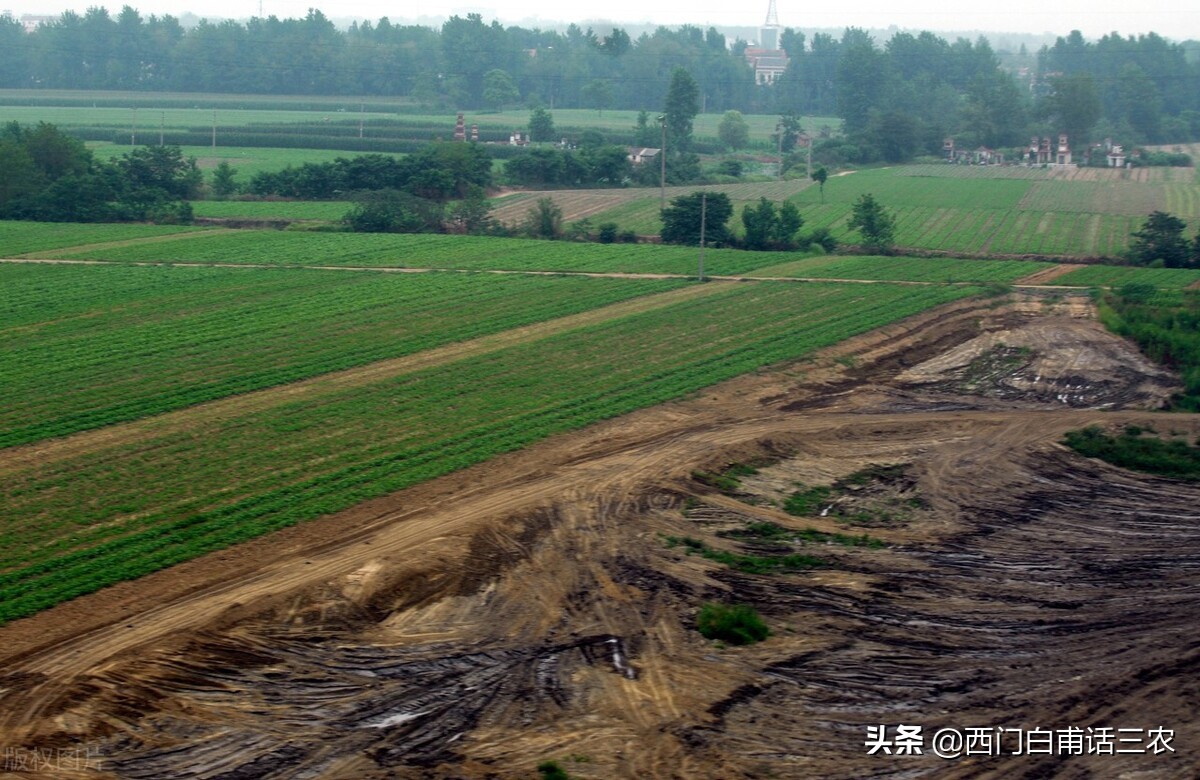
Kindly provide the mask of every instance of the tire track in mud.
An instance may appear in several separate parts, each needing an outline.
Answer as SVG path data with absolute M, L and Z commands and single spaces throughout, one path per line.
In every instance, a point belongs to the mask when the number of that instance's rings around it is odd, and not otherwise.
M 215 775 L 471 778 L 529 776 L 540 758 L 585 753 L 590 760 L 567 768 L 581 778 L 620 777 L 1094 777 L 1110 767 L 1171 778 L 1194 776 L 1195 763 L 1135 764 L 1136 757 L 1101 763 L 887 761 L 865 756 L 863 724 L 1046 726 L 1179 726 L 1182 744 L 1194 744 L 1200 644 L 1188 639 L 1200 594 L 1200 497 L 1196 486 L 1131 474 L 1073 455 L 1056 444 L 1067 429 L 1133 423 L 1200 432 L 1195 415 L 1040 408 L 939 411 L 891 411 L 869 402 L 789 410 L 798 394 L 794 381 L 765 373 L 734 380 L 686 401 L 635 413 L 348 511 L 289 536 L 306 544 L 247 544 L 260 555 L 258 566 L 96 629 L 29 644 L 28 630 L 79 609 L 107 604 L 104 592 L 0 630 L 6 675 L 0 682 L 0 744 L 45 744 L 68 722 L 105 746 L 117 776 Z M 910 460 L 932 508 L 912 529 L 889 532 L 889 550 L 828 550 L 832 568 L 813 574 L 770 577 L 742 574 L 665 546 L 662 534 L 705 533 L 678 511 L 684 497 L 702 490 L 688 473 L 754 457 L 766 450 L 839 475 L 883 458 Z M 853 342 L 873 363 L 855 370 L 863 393 L 924 353 L 913 339 L 945 347 L 974 336 L 967 323 L 982 310 L 961 304 Z M 718 651 L 692 631 L 690 613 L 703 600 L 754 603 L 772 624 L 776 636 L 753 648 Z M 817 399 L 836 385 L 814 370 L 806 385 Z M 630 681 L 613 666 L 613 639 L 638 677 Z M 385 587 L 362 580 L 381 568 L 396 580 Z M 166 573 L 125 589 L 151 591 Z M 1163 723 L 1116 722 L 1133 712 Z M 767 508 L 745 504 L 745 512 L 780 519 Z M 27 634 L 24 646 L 5 642 L 19 629 Z

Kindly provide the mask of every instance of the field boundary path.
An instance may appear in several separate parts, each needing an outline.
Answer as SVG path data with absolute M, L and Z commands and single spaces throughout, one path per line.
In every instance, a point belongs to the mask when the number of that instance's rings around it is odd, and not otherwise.
M 336 266 L 224 263 L 121 261 L 36 258 L 0 258 L 0 264 L 99 265 L 133 266 L 140 267 L 231 268 L 397 273 L 418 274 L 448 273 L 540 276 L 557 276 L 641 280 L 696 280 L 694 274 L 603 272 L 512 269 L 474 269 L 367 266 Z M 703 280 L 711 282 L 777 282 L 794 283 L 887 284 L 910 286 L 949 286 L 968 287 L 985 285 L 983 281 L 923 281 L 880 279 L 776 276 L 755 276 L 752 272 L 736 275 L 705 275 Z M 1064 290 L 1087 290 L 1097 285 L 1049 285 L 1025 283 L 1028 287 Z

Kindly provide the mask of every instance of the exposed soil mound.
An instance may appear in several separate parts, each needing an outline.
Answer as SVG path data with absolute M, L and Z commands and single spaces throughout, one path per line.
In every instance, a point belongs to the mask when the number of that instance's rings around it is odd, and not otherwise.
M 1089 320 L 959 305 L 850 342 L 815 362 L 744 377 L 687 400 L 620 418 L 291 531 L 85 598 L 0 629 L 5 673 L 0 679 L 0 743 L 43 749 L 90 745 L 103 770 L 42 772 L 51 777 L 528 778 L 549 758 L 578 778 L 1195 777 L 1200 647 L 1192 637 L 1200 596 L 1200 485 L 1138 475 L 1080 457 L 1058 444 L 1064 432 L 1091 424 L 1147 424 L 1200 434 L 1197 418 L 1133 410 L 1159 402 L 1170 381 Z M 934 757 L 866 755 L 868 725 L 920 724 L 928 737 L 942 727 L 1172 729 L 1175 753 Z M 694 621 L 707 601 L 751 605 L 772 632 L 759 644 L 733 648 L 702 638 Z M 808 514 L 787 501 L 814 488 L 825 489 Z M 694 471 L 735 475 L 733 484 L 693 479 Z M 773 566 L 788 555 L 805 566 Z M 904 517 L 879 515 L 906 506 Z

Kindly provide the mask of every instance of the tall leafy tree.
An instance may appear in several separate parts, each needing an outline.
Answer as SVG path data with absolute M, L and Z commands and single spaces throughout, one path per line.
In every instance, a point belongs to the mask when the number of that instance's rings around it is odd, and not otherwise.
M 864 249 L 881 254 L 889 254 L 894 245 L 895 219 L 869 192 L 858 197 L 852 208 L 852 215 L 846 226 L 851 230 L 857 230 L 862 237 Z
M 740 149 L 745 147 L 749 140 L 749 126 L 741 112 L 733 109 L 725 112 L 718 126 L 718 137 L 724 145 L 731 149 Z
M 694 193 L 674 198 L 663 212 L 661 236 L 664 243 L 699 245 L 701 236 L 702 210 L 706 245 L 719 245 L 729 241 L 728 222 L 733 212 L 732 204 L 726 193 Z
M 504 105 L 515 102 L 520 98 L 519 92 L 510 75 L 501 69 L 494 69 L 489 71 L 484 75 L 483 88 L 483 100 L 487 105 L 495 110 L 501 109 Z
M 1133 233 L 1134 240 L 1131 246 L 1131 254 L 1142 264 L 1160 262 L 1167 268 L 1187 267 L 1190 263 L 1188 243 L 1183 234 L 1187 224 L 1177 217 L 1161 211 L 1154 211 L 1149 216 L 1141 228 Z
M 672 154 L 679 154 L 688 151 L 691 144 L 694 118 L 699 111 L 699 89 L 696 81 L 686 69 L 678 67 L 673 71 L 664 106 L 664 114 L 666 118 L 666 130 L 668 141 L 668 148 Z
M 529 123 L 530 140 L 534 142 L 545 142 L 555 140 L 555 128 L 551 113 L 542 107 L 536 107 L 531 113 Z
M 1084 73 L 1059 77 L 1052 80 L 1052 93 L 1045 98 L 1041 107 L 1042 115 L 1055 123 L 1056 128 L 1068 134 L 1070 143 L 1077 148 L 1087 143 L 1092 129 L 1100 118 L 1102 109 L 1094 81 L 1091 75 Z

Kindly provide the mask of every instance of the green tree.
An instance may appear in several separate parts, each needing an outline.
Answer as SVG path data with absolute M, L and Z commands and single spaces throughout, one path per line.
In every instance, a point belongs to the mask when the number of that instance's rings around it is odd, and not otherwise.
M 774 240 L 783 247 L 788 248 L 793 247 L 796 235 L 803 225 L 804 221 L 799 209 L 793 201 L 784 201 L 779 210 L 779 215 Z
M 381 190 L 363 194 L 343 218 L 343 222 L 356 232 L 403 233 L 438 233 L 443 231 L 443 210 L 441 204 L 420 198 L 399 190 Z
M 534 206 L 529 209 L 523 228 L 525 233 L 534 237 L 550 239 L 556 239 L 562 236 L 563 230 L 563 214 L 561 209 L 550 197 L 544 197 L 537 200 Z
M 1162 265 L 1169 268 L 1185 267 L 1189 265 L 1189 249 L 1187 240 L 1182 236 L 1187 224 L 1183 220 L 1162 211 L 1154 211 L 1149 216 L 1141 228 L 1132 234 L 1134 240 L 1131 246 L 1131 254 L 1140 264 L 1149 264 L 1161 261 Z
M 702 203 L 705 193 L 696 192 L 674 198 L 662 213 L 662 223 L 661 238 L 664 243 L 699 245 L 701 232 L 702 210 L 704 211 L 705 243 L 710 246 L 727 243 L 729 239 L 728 222 L 733 212 L 732 204 L 725 193 L 706 193 L 706 207 Z
M 795 149 L 799 136 L 804 132 L 799 115 L 794 114 L 781 115 L 776 127 L 776 131 L 772 136 L 772 140 L 776 142 L 777 149 L 786 155 Z
M 449 232 L 461 234 L 476 235 L 486 235 L 494 230 L 496 223 L 490 213 L 492 208 L 491 204 L 482 190 L 470 194 L 467 198 L 452 202 L 446 210 L 446 224 Z
M 635 135 L 635 142 L 639 147 L 652 148 L 656 148 L 660 143 L 660 128 L 656 126 L 651 126 L 649 122 L 649 114 L 644 109 L 639 111 L 636 124 L 634 129 Z
M 552 115 L 545 108 L 537 107 L 531 113 L 529 123 L 530 140 L 534 142 L 546 142 L 553 141 L 555 137 L 555 129 Z
M 912 116 L 895 111 L 890 111 L 880 114 L 873 114 L 869 128 L 874 144 L 880 151 L 885 161 L 893 164 L 907 162 L 915 155 L 919 143 L 917 122 Z
M 1056 123 L 1056 129 L 1067 134 L 1069 142 L 1075 148 L 1080 149 L 1085 148 L 1092 129 L 1101 116 L 1102 108 L 1096 89 L 1094 80 L 1090 74 L 1081 74 L 1059 77 L 1051 81 L 1053 92 L 1043 100 L 1040 110 L 1042 116 Z
M 694 117 L 699 113 L 699 88 L 693 76 L 683 67 L 676 67 L 673 71 L 664 106 L 664 113 L 666 117 L 666 129 L 670 153 L 677 155 L 687 151 L 690 147 L 692 137 Z
M 749 126 L 740 111 L 730 110 L 725 112 L 718 126 L 718 137 L 725 146 L 734 150 L 744 148 L 749 142 Z
M 483 96 L 484 102 L 495 110 L 501 109 L 504 105 L 516 102 L 520 99 L 520 94 L 510 75 L 506 71 L 499 69 L 493 69 L 484 74 L 483 81 Z
M 824 167 L 819 167 L 812 173 L 812 179 L 818 183 L 821 201 L 824 205 L 824 186 L 828 178 L 828 170 Z
M 212 179 L 212 188 L 213 194 L 219 198 L 224 198 L 236 193 L 239 188 L 235 179 L 237 171 L 226 161 L 222 161 L 213 172 Z
M 770 248 L 778 232 L 778 216 L 774 205 L 763 196 L 758 204 L 745 206 L 742 213 L 742 221 L 744 229 L 744 244 L 747 249 L 760 251 Z
M 590 82 L 581 89 L 580 94 L 585 103 L 596 109 L 602 117 L 603 110 L 612 106 L 614 96 L 611 84 L 606 80 L 598 79 Z
M 889 254 L 893 247 L 895 226 L 894 217 L 869 193 L 865 193 L 858 198 L 852 208 L 852 215 L 846 226 L 851 230 L 858 230 L 862 237 L 864 249 L 881 254 Z

